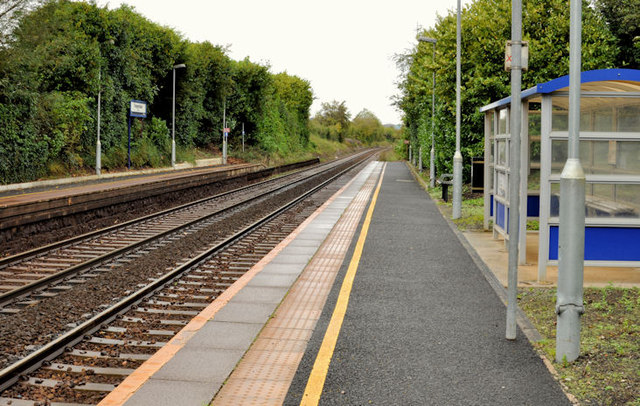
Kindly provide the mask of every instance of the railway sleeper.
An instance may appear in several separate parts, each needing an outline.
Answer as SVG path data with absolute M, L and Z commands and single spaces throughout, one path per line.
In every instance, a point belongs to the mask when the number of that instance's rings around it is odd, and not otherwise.
M 87 382 L 71 386 L 67 382 L 51 379 L 30 377 L 28 381 L 27 381 L 29 385 L 42 387 L 53 388 L 64 386 L 69 386 L 76 390 L 80 391 L 103 392 L 110 392 L 114 390 L 116 386 L 112 384 L 96 383 Z
M 69 364 L 53 363 L 43 368 L 47 370 L 60 371 L 79 373 L 83 373 L 91 371 L 96 374 L 114 376 L 127 376 L 134 372 L 136 369 L 124 368 L 108 368 L 104 367 L 82 366 L 75 365 Z
M 146 341 L 140 340 L 126 340 L 112 339 L 96 337 L 93 337 L 85 342 L 92 344 L 104 345 L 115 346 L 124 346 L 136 348 L 161 348 L 167 343 L 165 342 Z

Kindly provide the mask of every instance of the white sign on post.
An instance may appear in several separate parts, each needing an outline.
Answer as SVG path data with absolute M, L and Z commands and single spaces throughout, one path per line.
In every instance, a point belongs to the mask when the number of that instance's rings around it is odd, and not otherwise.
M 521 65 L 522 71 L 527 71 L 528 69 L 529 52 L 528 41 L 521 41 Z M 512 64 L 512 53 L 511 49 L 512 45 L 512 41 L 507 41 L 505 49 L 505 70 L 510 72 Z

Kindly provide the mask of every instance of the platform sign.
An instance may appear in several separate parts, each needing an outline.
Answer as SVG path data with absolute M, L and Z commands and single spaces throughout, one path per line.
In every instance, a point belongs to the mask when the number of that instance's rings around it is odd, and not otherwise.
M 135 100 L 131 100 L 130 103 L 130 111 L 129 113 L 130 117 L 134 117 L 145 118 L 147 117 L 147 103 L 144 101 Z

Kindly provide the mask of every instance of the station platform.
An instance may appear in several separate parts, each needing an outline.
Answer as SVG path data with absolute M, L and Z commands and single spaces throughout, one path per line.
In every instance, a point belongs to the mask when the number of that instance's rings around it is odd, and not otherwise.
M 317 405 L 568 405 L 572 404 L 520 328 L 516 341 L 505 341 L 505 306 L 499 297 L 500 283 L 478 264 L 477 256 L 442 216 L 435 205 L 413 177 L 404 163 L 371 163 L 294 231 L 291 235 L 215 301 L 99 404 L 103 405 Z

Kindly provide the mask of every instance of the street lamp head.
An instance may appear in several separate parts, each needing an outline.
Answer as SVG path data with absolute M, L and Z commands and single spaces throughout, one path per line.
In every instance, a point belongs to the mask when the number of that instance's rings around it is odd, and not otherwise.
M 176 65 L 175 66 L 174 64 L 173 69 L 177 69 L 186 68 L 186 65 L 184 64 L 178 64 Z
M 432 38 L 422 36 L 418 38 L 419 43 L 420 42 L 427 42 L 435 44 L 437 43 L 437 40 Z

